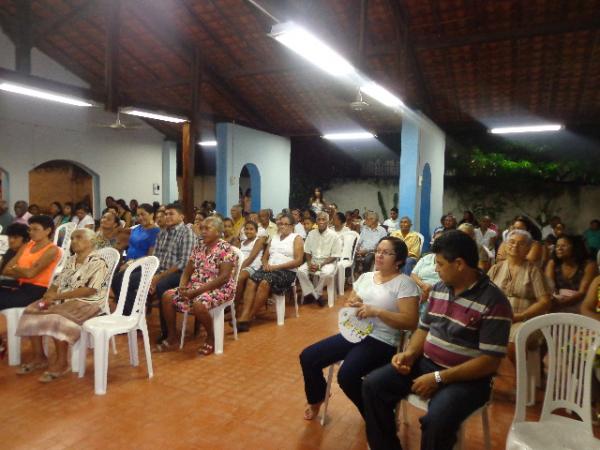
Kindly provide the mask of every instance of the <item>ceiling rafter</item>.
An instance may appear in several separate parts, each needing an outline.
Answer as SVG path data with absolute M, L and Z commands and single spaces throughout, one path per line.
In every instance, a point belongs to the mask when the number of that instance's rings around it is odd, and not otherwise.
M 102 3 L 95 0 L 89 0 L 73 8 L 69 13 L 50 19 L 37 21 L 32 24 L 33 34 L 33 41 L 34 45 L 38 44 L 48 35 L 56 31 L 62 27 L 84 17 L 87 17 L 92 14 L 97 13 L 98 6 Z

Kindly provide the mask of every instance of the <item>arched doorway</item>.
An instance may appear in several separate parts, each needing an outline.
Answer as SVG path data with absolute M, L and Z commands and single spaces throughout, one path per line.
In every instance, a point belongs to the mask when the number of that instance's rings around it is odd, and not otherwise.
M 429 163 L 425 163 L 423 170 L 421 188 L 420 211 L 420 231 L 423 235 L 425 241 L 423 247 L 424 252 L 429 250 L 429 243 L 431 240 L 430 220 L 431 208 L 431 171 Z
M 8 201 L 10 196 L 9 187 L 9 176 L 8 172 L 1 167 L 0 168 L 0 200 L 4 200 Z
M 29 204 L 37 204 L 42 211 L 48 211 L 50 204 L 55 201 L 62 203 L 69 202 L 77 203 L 85 202 L 92 208 L 94 213 L 99 214 L 99 178 L 97 174 L 81 164 L 65 160 L 52 160 L 41 164 L 29 171 Z
M 261 186 L 260 173 L 256 165 L 251 163 L 248 163 L 243 166 L 240 173 L 239 182 L 240 202 L 246 212 L 252 211 L 257 212 L 260 210 L 261 204 L 260 200 L 261 194 Z

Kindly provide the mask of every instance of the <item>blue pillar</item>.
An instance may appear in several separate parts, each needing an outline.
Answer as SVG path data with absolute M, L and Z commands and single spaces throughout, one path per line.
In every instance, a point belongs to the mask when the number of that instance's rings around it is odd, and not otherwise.
M 408 216 L 414 224 L 417 222 L 416 212 L 417 208 L 418 173 L 419 161 L 420 130 L 418 125 L 412 121 L 404 119 L 402 124 L 401 137 L 400 171 L 399 186 L 399 217 Z
M 217 212 L 226 217 L 229 215 L 229 209 L 227 204 L 229 181 L 228 165 L 229 145 L 229 141 L 228 124 L 220 123 L 216 126 L 217 143 L 216 168 L 216 196 Z

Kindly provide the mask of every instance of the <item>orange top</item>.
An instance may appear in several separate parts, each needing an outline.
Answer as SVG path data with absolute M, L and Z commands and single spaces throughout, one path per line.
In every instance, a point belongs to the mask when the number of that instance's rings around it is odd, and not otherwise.
M 17 266 L 24 268 L 31 268 L 43 255 L 50 247 L 56 247 L 56 245 L 51 242 L 40 250 L 36 252 L 31 251 L 36 242 L 30 241 L 25 247 L 23 252 L 17 261 Z M 18 283 L 24 283 L 31 284 L 43 287 L 48 287 L 51 281 L 52 276 L 60 258 L 60 252 L 57 251 L 57 254 L 54 260 L 44 269 L 33 278 L 20 278 Z

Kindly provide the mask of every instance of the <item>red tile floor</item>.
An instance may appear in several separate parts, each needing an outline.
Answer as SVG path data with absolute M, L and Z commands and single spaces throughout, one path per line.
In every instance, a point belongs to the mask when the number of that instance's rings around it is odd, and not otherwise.
M 187 338 L 184 350 L 167 353 L 153 353 L 154 379 L 147 379 L 143 349 L 140 338 L 140 367 L 130 367 L 128 358 L 126 337 L 117 337 L 118 354 L 109 356 L 108 390 L 105 396 L 94 396 L 92 356 L 88 355 L 86 377 L 80 380 L 74 373 L 47 385 L 39 384 L 37 374 L 18 376 L 5 360 L 0 363 L 0 449 L 271 449 L 366 449 L 364 425 L 357 411 L 334 382 L 327 423 L 323 428 L 317 421 L 305 422 L 302 417 L 305 400 L 298 355 L 305 346 L 337 331 L 337 307 L 321 309 L 314 305 L 302 305 L 299 318 L 294 317 L 292 308 L 288 306 L 285 326 L 277 327 L 273 308 L 258 319 L 249 333 L 242 333 L 238 341 L 234 341 L 231 329 L 226 325 L 224 354 L 200 357 L 195 353 L 201 338 Z M 510 366 L 506 365 L 498 377 L 490 417 L 493 449 L 503 449 L 507 432 L 513 415 L 513 405 L 509 399 L 513 381 Z M 409 427 L 400 426 L 400 434 L 405 449 L 419 449 L 418 411 L 409 406 Z M 475 417 L 467 424 L 466 449 L 483 449 L 481 421 Z M 157 312 L 153 311 L 149 321 L 151 337 L 156 337 L 158 329 Z M 28 342 L 23 343 L 23 356 L 26 361 L 29 355 Z M 0 333 L 5 333 L 4 322 L 0 321 Z M 540 404 L 531 414 L 536 415 Z

